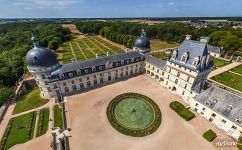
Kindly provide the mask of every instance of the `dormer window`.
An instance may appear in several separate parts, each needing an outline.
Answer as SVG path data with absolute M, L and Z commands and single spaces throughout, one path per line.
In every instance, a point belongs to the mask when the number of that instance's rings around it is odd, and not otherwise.
M 185 63 L 186 63 L 186 62 L 188 58 L 188 53 L 184 53 L 181 58 L 181 61 Z
M 199 57 L 195 57 L 192 64 L 193 66 L 197 67 L 199 62 Z
M 177 55 L 177 50 L 174 50 L 173 53 L 172 58 L 175 59 L 176 59 Z
M 237 117 L 235 121 L 237 124 L 242 125 L 242 117 Z
M 229 105 L 226 110 L 229 111 L 231 111 L 233 107 L 231 106 L 233 105 Z
M 92 72 L 95 72 L 96 71 L 96 67 L 94 65 L 92 68 Z

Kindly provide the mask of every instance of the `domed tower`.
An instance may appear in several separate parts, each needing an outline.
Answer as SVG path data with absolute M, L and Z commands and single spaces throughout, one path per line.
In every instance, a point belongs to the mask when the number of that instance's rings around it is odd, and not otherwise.
M 146 31 L 145 33 L 144 28 L 141 33 L 141 36 L 136 39 L 134 45 L 133 49 L 134 51 L 138 51 L 144 53 L 146 53 L 150 51 L 150 42 L 149 38 L 146 37 Z
M 56 69 L 60 66 L 55 56 L 55 53 L 46 48 L 40 46 L 38 40 L 33 36 L 31 40 L 32 40 L 34 47 L 28 52 L 26 57 L 28 64 L 27 69 L 28 67 L 29 72 L 31 72 L 36 82 L 40 89 L 41 93 L 42 96 L 46 98 L 51 98 L 50 86 L 48 84 L 48 80 L 47 76 L 51 73 L 50 72 Z

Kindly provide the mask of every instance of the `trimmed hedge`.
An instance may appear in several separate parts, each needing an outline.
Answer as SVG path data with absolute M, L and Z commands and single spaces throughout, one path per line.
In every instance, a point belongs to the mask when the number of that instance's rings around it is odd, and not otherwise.
M 43 108 L 45 109 L 41 109 L 39 113 L 39 119 L 37 129 L 38 127 L 37 132 L 37 137 L 38 137 L 46 133 L 48 129 L 49 115 L 49 108 Z
M 203 135 L 204 138 L 210 142 L 214 140 L 217 136 L 215 132 L 210 129 L 211 130 L 206 131 Z
M 242 137 L 240 137 L 238 141 L 238 145 L 237 146 L 238 150 L 242 150 Z
M 0 149 L 4 149 L 5 146 L 9 135 L 11 129 L 13 124 L 13 119 L 12 117 L 9 121 L 4 133 L 0 144 Z
M 177 101 L 174 101 L 170 103 L 170 108 L 172 109 L 179 115 L 184 119 L 187 121 L 188 121 L 195 117 L 195 114 L 189 110 L 187 109 L 186 108 L 184 105 Z

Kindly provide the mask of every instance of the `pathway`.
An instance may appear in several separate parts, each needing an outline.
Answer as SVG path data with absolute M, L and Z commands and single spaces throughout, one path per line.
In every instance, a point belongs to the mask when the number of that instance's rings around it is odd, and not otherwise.
M 72 54 L 75 60 L 77 60 L 75 53 L 72 46 L 70 42 L 69 43 L 70 47 L 72 52 Z
M 76 44 L 82 54 L 87 61 L 87 58 L 79 44 L 78 44 L 76 40 Z
M 34 130 L 33 139 L 36 138 L 38 130 L 39 114 L 41 112 L 38 110 L 36 114 L 36 120 Z
M 215 76 L 227 71 L 240 65 L 242 63 L 237 62 L 233 62 L 233 63 L 227 65 L 217 69 L 213 71 L 208 75 L 208 79 L 209 79 Z

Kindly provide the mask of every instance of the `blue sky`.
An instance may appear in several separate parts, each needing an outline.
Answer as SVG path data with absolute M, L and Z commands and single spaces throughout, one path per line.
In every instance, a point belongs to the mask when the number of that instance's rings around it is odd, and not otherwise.
M 80 18 L 87 17 L 182 17 L 191 16 L 189 17 L 198 16 L 242 16 L 242 0 L 0 0 L 0 18 L 30 17 L 82 17 Z

